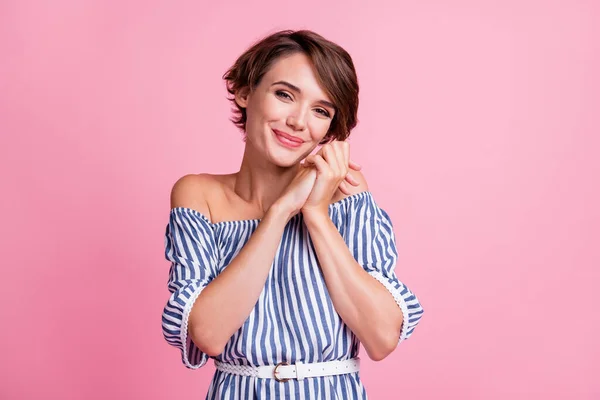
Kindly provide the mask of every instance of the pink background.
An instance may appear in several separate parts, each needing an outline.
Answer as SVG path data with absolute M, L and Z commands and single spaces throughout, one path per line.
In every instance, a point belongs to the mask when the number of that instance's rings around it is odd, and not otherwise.
M 344 46 L 354 57 L 361 84 L 360 122 L 351 139 L 352 158 L 361 163 L 375 197 L 394 219 L 400 252 L 398 275 L 419 295 L 426 313 L 414 336 L 381 363 L 366 360 L 362 375 L 371 399 L 600 399 L 600 302 L 596 293 L 600 263 L 600 79 L 600 8 L 595 1 L 511 1 L 293 2 L 247 2 L 67 1 L 15 1 L 0 1 L 0 157 L 2 180 L 0 241 L 2 248 L 0 399 L 203 399 L 214 368 L 212 363 L 197 372 L 184 369 L 178 352 L 161 338 L 161 312 L 168 295 L 166 283 L 169 266 L 163 254 L 171 184 L 183 174 L 202 172 L 224 173 L 237 170 L 244 145 L 229 119 L 229 107 L 221 75 L 253 40 L 281 28 L 311 28 Z

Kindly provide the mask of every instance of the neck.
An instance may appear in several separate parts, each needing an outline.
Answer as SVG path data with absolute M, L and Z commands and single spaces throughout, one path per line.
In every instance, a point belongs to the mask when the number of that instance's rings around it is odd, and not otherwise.
M 234 192 L 252 207 L 265 213 L 280 196 L 296 175 L 299 167 L 299 163 L 289 167 L 281 167 L 273 164 L 264 158 L 264 156 L 254 156 L 251 144 L 247 142 L 239 172 L 236 175 L 234 186 Z

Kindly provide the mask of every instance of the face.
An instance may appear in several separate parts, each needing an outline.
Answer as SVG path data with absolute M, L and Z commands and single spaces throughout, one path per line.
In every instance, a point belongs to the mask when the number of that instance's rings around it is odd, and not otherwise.
M 319 85 L 309 59 L 304 54 L 298 53 L 278 60 L 264 76 L 256 89 L 246 96 L 236 95 L 236 103 L 246 109 L 247 120 L 246 122 L 247 146 L 252 146 L 261 157 L 266 157 L 274 164 L 284 167 L 293 166 L 312 152 L 328 132 L 335 110 L 331 100 Z

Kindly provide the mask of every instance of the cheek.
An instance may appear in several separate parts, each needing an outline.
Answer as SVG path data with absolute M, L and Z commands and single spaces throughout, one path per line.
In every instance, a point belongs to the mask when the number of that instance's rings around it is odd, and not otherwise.
M 271 96 L 265 103 L 265 108 L 263 109 L 263 113 L 266 117 L 266 119 L 272 121 L 281 120 L 286 118 L 289 111 L 289 106 L 283 102 L 278 100 Z
M 331 125 L 331 120 L 320 119 L 315 117 L 315 119 L 311 122 L 310 129 L 311 135 L 315 141 L 320 141 L 327 133 Z
M 254 102 L 247 110 L 247 123 L 252 126 L 259 128 L 263 125 L 265 121 L 269 121 L 273 119 L 273 116 L 275 112 L 275 104 L 267 99 L 263 99 L 262 101 L 258 102 Z

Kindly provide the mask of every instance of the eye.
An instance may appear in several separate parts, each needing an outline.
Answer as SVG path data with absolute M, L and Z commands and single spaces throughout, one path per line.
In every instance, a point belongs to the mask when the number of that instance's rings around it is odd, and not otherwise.
M 277 90 L 275 93 L 277 97 L 284 98 L 284 99 L 293 100 L 291 96 L 286 92 L 285 91 Z
M 330 117 L 330 113 L 326 110 L 322 108 L 318 108 L 317 110 L 316 108 L 316 111 L 324 116 L 329 118 Z

